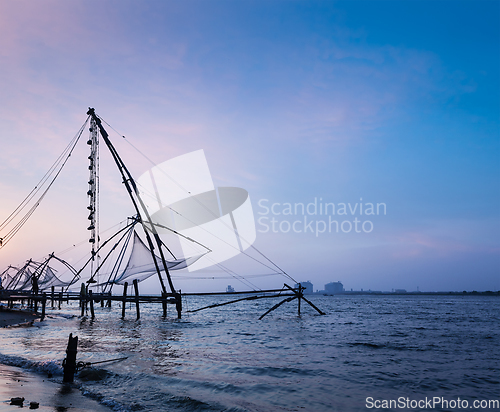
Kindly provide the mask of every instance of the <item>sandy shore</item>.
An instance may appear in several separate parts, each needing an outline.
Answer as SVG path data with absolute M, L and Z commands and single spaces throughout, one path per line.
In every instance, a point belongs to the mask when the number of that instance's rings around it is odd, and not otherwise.
M 111 410 L 94 400 L 82 395 L 80 390 L 76 386 L 54 382 L 44 378 L 40 375 L 28 372 L 20 368 L 13 367 L 0 364 L 0 411 L 16 411 L 20 406 L 10 405 L 11 398 L 16 397 L 24 397 L 24 407 L 30 409 L 30 402 L 35 402 L 39 403 L 38 411 L 56 411 L 79 412 L 84 411 L 107 412 Z
M 86 411 L 107 412 L 111 410 L 94 400 L 84 396 L 76 385 L 69 385 L 45 378 L 41 375 L 27 371 L 21 368 L 0 364 L 0 411 L 16 411 L 20 406 L 10 405 L 11 398 L 18 397 L 25 397 L 24 407 L 29 409 L 31 401 L 39 403 L 38 411 L 62 411 L 75 412 Z M 13 326 L 32 322 L 40 317 L 30 311 L 11 310 L 0 306 L 0 327 Z
M 0 306 L 0 327 L 4 327 L 9 326 L 31 322 L 39 318 L 39 316 L 30 311 L 12 310 L 5 308 L 7 307 Z

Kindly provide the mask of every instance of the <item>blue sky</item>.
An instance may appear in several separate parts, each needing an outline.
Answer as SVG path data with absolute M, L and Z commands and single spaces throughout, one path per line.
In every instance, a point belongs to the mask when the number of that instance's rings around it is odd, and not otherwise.
M 0 1 L 0 187 L 2 194 L 0 216 L 7 216 L 37 182 L 83 123 L 89 105 L 155 163 L 203 148 L 216 185 L 244 187 L 250 194 L 256 219 L 260 217 L 259 199 L 268 199 L 270 203 L 309 203 L 319 198 L 331 203 L 380 202 L 387 204 L 387 215 L 373 217 L 374 230 L 369 233 L 257 233 L 256 246 L 298 280 L 311 280 L 318 290 L 327 282 L 341 280 L 347 289 L 480 290 L 500 289 L 500 143 L 499 134 L 500 92 L 499 1 L 320 1 L 46 1 Z M 85 238 L 86 147 L 80 146 L 81 162 L 75 157 L 36 215 L 16 238 L 0 251 L 1 267 L 62 250 Z M 102 159 L 103 222 L 113 223 L 132 212 L 117 173 L 104 153 Z M 136 177 L 152 166 L 118 136 L 116 144 Z M 262 286 L 280 286 L 281 279 L 261 278 Z M 198 285 L 205 290 L 222 288 L 227 282 Z

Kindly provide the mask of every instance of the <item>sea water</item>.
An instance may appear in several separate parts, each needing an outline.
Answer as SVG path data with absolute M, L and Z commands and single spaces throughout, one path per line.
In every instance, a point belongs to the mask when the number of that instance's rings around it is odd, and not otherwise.
M 52 374 L 52 380 L 62 380 L 61 362 L 64 357 L 69 333 L 79 337 L 77 361 L 92 362 L 128 357 L 124 360 L 96 365 L 92 371 L 78 378 L 83 392 L 116 410 L 131 411 L 359 411 L 378 405 L 374 410 L 416 410 L 457 410 L 467 404 L 472 411 L 473 401 L 499 400 L 500 393 L 500 298 L 480 296 L 341 296 L 312 296 L 310 300 L 327 314 L 322 317 L 302 302 L 302 317 L 297 316 L 297 300 L 283 305 L 262 320 L 257 318 L 278 301 L 267 299 L 248 301 L 192 313 L 183 312 L 183 319 L 177 320 L 171 305 L 167 319 L 161 318 L 161 306 L 157 304 L 141 304 L 141 319 L 135 320 L 135 305 L 127 305 L 126 318 L 121 320 L 121 308 L 116 302 L 112 308 L 96 307 L 96 319 L 80 318 L 77 303 L 66 305 L 60 310 L 49 310 L 46 319 L 29 327 L 0 329 L 0 362 Z M 233 298 L 232 297 L 186 297 L 183 302 L 185 311 Z M 436 404 L 428 408 L 431 399 L 442 399 L 456 404 Z M 397 402 L 398 408 L 383 408 L 383 400 Z M 420 399 L 420 407 L 412 408 Z

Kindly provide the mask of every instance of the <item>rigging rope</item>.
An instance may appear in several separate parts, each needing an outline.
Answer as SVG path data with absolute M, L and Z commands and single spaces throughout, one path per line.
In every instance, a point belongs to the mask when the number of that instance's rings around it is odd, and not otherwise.
M 59 175 L 69 159 L 88 122 L 89 118 L 87 119 L 78 132 L 51 167 L 49 170 L 35 187 L 14 211 L 0 225 L 0 230 L 6 228 L 22 211 L 42 188 L 47 181 L 56 169 L 57 171 L 48 185 L 41 195 L 34 204 L 6 235 L 0 238 L 0 248 L 6 245 L 17 233 L 25 224 L 35 211 Z
M 207 279 L 217 280 L 224 279 L 234 279 L 236 278 L 233 276 L 186 276 L 186 274 L 183 274 L 179 275 L 172 275 L 172 278 L 178 279 L 182 279 L 186 280 L 187 279 L 191 280 L 198 279 L 196 280 Z M 269 274 L 263 274 L 247 275 L 246 274 L 245 279 L 252 278 L 267 277 L 272 276 L 278 276 L 282 274 L 280 273 L 271 273 Z M 254 290 L 258 290 L 256 289 L 262 290 L 259 288 L 254 288 Z
M 279 270 L 279 272 L 297 284 L 297 281 L 281 268 L 273 261 L 254 246 L 244 239 L 253 249 L 275 267 Z M 107 122 L 103 118 L 99 117 L 103 122 L 119 135 L 124 138 L 127 143 L 153 165 L 156 166 L 154 162 L 127 139 L 124 135 L 120 133 Z M 246 256 L 269 269 L 273 270 L 273 269 L 259 260 L 240 249 L 222 239 L 216 235 L 207 231 L 210 234 L 235 249 L 239 250 L 240 253 Z M 194 224 L 190 219 L 168 206 L 167 207 L 173 212 Z M 183 187 L 174 179 L 171 176 L 165 175 L 171 180 L 181 189 L 187 191 L 184 187 Z M 197 202 L 216 218 L 220 216 L 215 216 L 204 204 L 195 199 Z M 154 224 L 156 225 L 176 233 L 174 230 L 159 224 Z M 144 187 L 136 182 L 137 185 L 141 186 L 144 192 L 149 192 Z M 225 222 L 221 222 L 224 224 L 231 229 Z M 217 264 L 218 267 L 223 265 Z M 154 196 L 151 192 L 150 196 Z M 202 229 L 206 231 L 203 227 Z
M 58 252 L 57 255 L 62 255 L 74 249 L 75 248 L 85 244 L 85 245 L 88 244 L 88 240 L 86 239 L 72 245 L 71 247 L 67 248 L 62 251 Z M 112 230 L 116 227 L 122 226 L 121 225 L 125 222 L 127 222 L 127 219 L 125 219 L 105 230 L 100 232 L 101 234 L 102 235 Z
M 121 267 L 125 254 L 125 252 L 127 248 L 133 233 L 135 225 L 133 226 L 132 226 L 130 232 L 129 230 L 128 236 L 119 254 L 118 259 L 115 260 L 115 263 L 111 271 L 107 282 L 110 286 L 109 293 L 111 293 L 113 287 L 113 283 L 110 283 L 111 277 L 116 270 L 115 276 L 114 274 L 113 282 L 115 281 L 117 276 L 118 276 L 120 265 Z M 106 289 L 106 285 L 103 290 L 104 292 Z

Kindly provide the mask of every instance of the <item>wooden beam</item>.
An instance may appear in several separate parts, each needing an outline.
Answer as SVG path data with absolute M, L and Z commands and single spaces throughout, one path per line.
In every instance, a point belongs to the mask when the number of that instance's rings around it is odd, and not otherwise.
M 264 317 L 272 311 L 273 311 L 283 304 L 287 302 L 289 302 L 297 298 L 297 296 L 292 296 L 282 301 L 274 306 L 265 313 L 260 317 L 259 316 L 259 320 L 262 320 L 263 318 Z
M 205 307 L 200 308 L 188 311 L 189 313 L 200 311 L 206 309 L 218 307 L 238 302 L 246 300 L 253 300 L 265 298 L 273 298 L 287 296 L 296 296 L 292 294 L 276 294 L 274 295 L 264 295 L 258 296 L 260 295 L 251 296 L 238 299 L 222 303 L 210 305 Z
M 122 308 L 122 314 L 121 318 L 123 319 L 125 318 L 126 300 L 128 284 L 128 282 L 125 282 L 124 285 L 123 295 Z
M 137 320 L 141 319 L 140 318 L 140 314 L 139 301 L 139 296 L 138 283 L 137 279 L 134 279 L 133 282 L 134 287 L 135 291 L 135 300 L 136 304 Z

